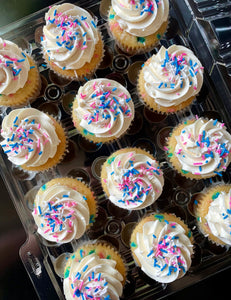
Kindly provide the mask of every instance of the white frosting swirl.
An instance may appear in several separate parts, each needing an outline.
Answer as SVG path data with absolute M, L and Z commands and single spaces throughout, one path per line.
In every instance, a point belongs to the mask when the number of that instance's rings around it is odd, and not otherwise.
M 0 94 L 7 95 L 12 94 L 16 92 L 21 88 L 23 88 L 28 78 L 28 73 L 30 69 L 30 65 L 28 59 L 21 49 L 15 44 L 9 41 L 0 38 Z
M 149 96 L 158 104 L 165 107 L 176 106 L 199 93 L 203 83 L 203 68 L 200 62 L 190 49 L 183 46 L 173 45 L 166 49 L 163 45 L 156 55 L 153 55 L 143 69 L 143 73 L 145 84 L 145 89 Z
M 132 35 L 139 37 L 144 37 L 152 34 L 158 31 L 162 24 L 168 20 L 169 8 L 169 4 L 168 0 L 158 0 L 160 1 L 146 0 L 142 1 L 138 0 L 112 0 L 112 7 L 116 14 L 114 18 L 118 22 L 120 27 Z
M 223 192 L 223 191 L 217 194 L 215 199 L 211 202 L 207 215 L 205 217 L 207 221 L 208 225 L 209 228 L 213 235 L 215 236 L 223 242 L 228 245 L 231 245 L 231 194 L 231 190 L 227 193 Z
M 163 174 L 159 167 L 157 162 L 149 157 L 149 156 L 131 151 L 133 152 L 128 152 L 119 154 L 114 157 L 109 158 L 108 162 L 110 164 L 107 168 L 107 177 L 106 184 L 110 195 L 109 198 L 114 204 L 122 208 L 137 210 L 135 209 L 141 209 L 150 205 L 156 201 L 162 192 L 164 181 Z
M 134 116 L 134 104 L 128 91 L 120 84 L 114 80 L 104 79 L 95 79 L 87 82 L 84 86 L 80 87 L 77 95 L 75 101 L 77 101 L 78 106 L 74 111 L 77 115 L 78 119 L 81 120 L 80 125 L 83 129 L 97 137 L 106 138 L 112 136 L 119 137 L 128 129 Z
M 85 10 L 72 4 L 66 3 L 59 5 L 53 5 L 45 15 L 46 24 L 43 29 L 44 37 L 42 43 L 45 53 L 49 56 L 49 60 L 53 61 L 57 66 L 63 69 L 80 69 L 86 63 L 91 61 L 95 50 L 95 45 L 99 39 L 99 34 L 95 22 L 89 13 Z
M 200 118 L 192 124 L 186 125 L 181 132 L 180 136 L 176 136 L 177 144 L 175 148 L 175 153 L 182 167 L 185 172 L 191 172 L 192 174 L 199 175 L 206 177 L 213 176 L 217 174 L 221 176 L 221 172 L 226 170 L 231 158 L 231 135 L 226 130 L 226 128 L 223 123 L 211 119 L 208 121 Z
M 67 243 L 75 239 L 79 239 L 83 235 L 90 220 L 89 209 L 86 201 L 86 197 L 73 188 L 63 185 L 56 184 L 49 187 L 45 185 L 42 186 L 43 193 L 36 194 L 35 205 L 33 212 L 33 216 L 38 227 L 38 233 L 46 239 L 46 240 L 54 242 Z
M 123 276 L 115 269 L 116 261 L 109 259 L 104 259 L 100 258 L 95 254 L 91 254 L 86 256 L 79 262 L 75 259 L 71 260 L 71 265 L 65 270 L 64 287 L 64 293 L 67 300 L 74 299 L 94 299 L 104 299 L 119 300 L 122 293 L 123 287 L 121 282 L 123 281 Z
M 9 160 L 16 165 L 21 165 L 25 164 L 29 167 L 34 167 L 43 165 L 56 154 L 58 144 L 60 143 L 54 127 L 52 119 L 44 113 L 34 108 L 25 108 L 21 109 L 16 109 L 11 111 L 3 120 L 1 134 L 3 136 L 4 140 L 0 143 Z
M 163 283 L 167 283 L 172 282 L 181 277 L 187 272 L 191 264 L 191 256 L 193 252 L 193 246 L 186 234 L 182 226 L 173 222 L 155 220 L 147 222 L 144 224 L 142 233 L 137 233 L 136 240 L 137 247 L 134 251 L 136 256 L 138 259 L 142 269 L 148 276 L 157 281 Z

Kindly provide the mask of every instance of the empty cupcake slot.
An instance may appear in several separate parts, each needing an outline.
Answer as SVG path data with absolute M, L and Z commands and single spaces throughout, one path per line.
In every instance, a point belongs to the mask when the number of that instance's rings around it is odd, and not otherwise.
M 118 220 L 109 220 L 106 225 L 105 229 L 107 234 L 114 235 L 119 235 L 122 229 L 122 225 L 120 221 Z

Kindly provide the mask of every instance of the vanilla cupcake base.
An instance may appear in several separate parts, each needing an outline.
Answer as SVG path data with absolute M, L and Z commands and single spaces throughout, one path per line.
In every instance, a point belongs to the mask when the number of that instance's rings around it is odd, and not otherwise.
M 169 283 L 184 276 L 190 267 L 193 253 L 193 239 L 191 231 L 183 221 L 174 215 L 165 213 L 154 213 L 143 218 L 134 229 L 131 236 L 130 245 L 133 257 L 137 265 L 142 268 L 142 269 L 146 275 L 155 280 L 162 283 Z M 163 226 L 159 228 L 156 222 L 160 222 Z M 151 228 L 144 227 L 151 224 Z M 169 225 L 169 229 L 165 227 Z M 178 226 L 175 232 L 176 225 Z M 154 240 L 154 245 L 153 243 L 152 239 Z
M 203 176 L 198 174 L 198 175 L 190 173 L 183 170 L 181 164 L 177 158 L 174 152 L 177 144 L 177 140 L 176 140 L 175 136 L 180 136 L 181 132 L 184 128 L 186 126 L 194 123 L 196 121 L 194 120 L 187 120 L 186 123 L 179 124 L 176 128 L 174 128 L 168 139 L 166 147 L 168 149 L 167 152 L 167 157 L 171 164 L 178 173 L 183 176 L 190 179 L 197 179 L 197 180 L 209 178 L 212 176 L 210 175 L 203 175 Z M 216 175 L 215 173 L 214 176 Z
M 95 46 L 95 50 L 93 55 L 91 61 L 86 63 L 79 69 L 73 69 L 75 70 L 69 69 L 63 69 L 56 65 L 54 61 L 50 60 L 48 54 L 44 52 L 44 57 L 47 64 L 54 72 L 61 76 L 72 80 L 79 81 L 83 80 L 87 77 L 90 77 L 96 70 L 100 64 L 103 58 L 104 54 L 104 49 L 103 42 L 100 32 L 99 34 L 99 40 L 97 44 Z
M 40 91 L 41 87 L 41 81 L 39 72 L 36 64 L 31 57 L 27 56 L 30 65 L 30 69 L 28 73 L 28 78 L 23 88 L 20 88 L 17 92 L 13 94 L 5 95 L 1 94 L 0 97 L 0 105 L 12 107 L 17 106 L 25 105 L 29 104 L 32 100 L 39 96 Z
M 134 153 L 134 155 L 140 154 L 151 159 L 156 164 L 156 168 L 159 167 L 158 161 L 148 152 L 139 148 L 134 148 L 136 147 L 130 148 L 129 147 L 118 150 L 110 155 L 107 159 L 102 166 L 101 175 L 101 184 L 105 193 L 109 199 L 113 204 L 118 206 L 124 209 L 137 210 L 142 209 L 153 204 L 157 200 L 161 194 L 164 183 L 163 175 L 161 169 L 159 169 L 159 175 L 155 174 L 155 173 L 147 175 L 143 174 L 142 180 L 146 175 L 144 182 L 148 183 L 147 182 L 150 178 L 150 184 L 153 194 L 151 198 L 145 198 L 144 202 L 136 207 L 133 203 L 135 202 L 137 206 L 136 200 L 131 201 L 130 205 L 119 204 L 118 198 L 117 202 L 111 200 L 110 197 L 111 196 L 108 187 L 107 181 L 109 177 L 109 174 L 107 169 L 118 155 L 122 155 L 128 153 Z M 140 164 L 138 159 L 133 163 L 137 163 L 139 168 Z M 141 168 L 140 172 L 145 172 Z M 151 180 L 151 176 L 156 179 Z M 139 177 L 133 177 L 134 180 Z M 113 195 L 115 197 L 115 190 Z M 118 184 L 117 180 L 114 181 Z M 149 167 L 148 163 L 147 165 L 148 169 Z M 114 177 L 111 174 L 110 177 Z M 117 189 L 116 192 L 120 192 Z
M 79 261 L 88 255 L 95 253 L 99 258 L 106 259 L 111 259 L 117 262 L 115 267 L 123 277 L 123 281 L 122 283 L 124 286 L 126 279 L 126 273 L 127 273 L 125 265 L 123 260 L 118 252 L 108 244 L 106 243 L 102 243 L 98 242 L 94 243 L 87 242 L 89 243 L 85 243 L 75 251 L 75 253 L 69 258 L 65 267 L 64 276 L 66 279 L 68 273 L 68 269 L 69 269 L 73 259 Z
M 230 185 L 219 184 L 211 188 L 208 188 L 203 191 L 199 198 L 196 198 L 197 204 L 195 205 L 196 209 L 195 208 L 196 216 L 199 228 L 205 237 L 207 237 L 209 241 L 219 246 L 225 246 L 226 244 L 216 236 L 212 233 L 207 223 L 206 216 L 208 213 L 210 205 L 212 202 L 217 193 L 223 192 L 228 193 L 229 193 L 230 189 Z
M 144 78 L 143 69 L 141 69 L 138 79 L 137 87 L 140 99 L 143 101 L 146 106 L 151 109 L 158 112 L 158 113 L 167 114 L 175 113 L 176 112 L 184 109 L 185 108 L 190 106 L 195 98 L 195 96 L 193 96 L 189 98 L 185 101 L 177 105 L 167 106 L 169 107 L 162 106 L 157 103 L 156 103 L 155 99 L 149 96 L 145 88 L 145 83 Z M 149 60 L 144 64 L 147 65 L 149 64 Z
M 43 194 L 46 189 L 52 186 L 56 185 L 60 185 L 69 187 L 78 192 L 86 197 L 86 201 L 88 205 L 89 209 L 90 217 L 90 222 L 87 226 L 87 230 L 92 225 L 94 221 L 97 214 L 97 205 L 95 197 L 93 193 L 89 187 L 86 184 L 79 180 L 69 177 L 64 177 L 60 178 L 57 178 L 53 179 L 45 184 L 38 192 L 37 194 L 38 196 Z
M 150 35 L 143 37 L 139 37 L 132 35 L 125 31 L 119 26 L 118 22 L 114 20 L 115 13 L 112 7 L 111 7 L 109 11 L 108 21 L 110 30 L 110 32 L 114 38 L 119 47 L 125 52 L 126 52 L 131 55 L 138 54 L 144 52 L 148 52 L 158 44 L 161 37 L 163 36 L 167 29 L 168 25 L 168 21 L 164 22 L 158 30 L 154 33 Z

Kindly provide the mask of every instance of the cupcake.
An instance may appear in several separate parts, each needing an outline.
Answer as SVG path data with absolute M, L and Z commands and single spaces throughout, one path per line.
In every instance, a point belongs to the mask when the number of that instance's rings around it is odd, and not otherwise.
M 218 245 L 226 245 L 231 246 L 231 201 L 230 203 L 231 195 L 231 184 L 221 184 L 209 188 L 205 190 L 202 196 L 198 199 L 196 199 L 196 215 L 199 227 L 205 236 L 207 236 L 209 240 Z
M 208 120 L 203 118 L 197 118 L 199 119 L 186 121 L 183 123 L 178 125 L 173 131 L 167 142 L 168 156 L 173 167 L 182 175 L 191 179 L 198 179 L 209 178 L 217 175 L 222 176 L 222 172 L 225 171 L 229 164 L 231 159 L 231 135 L 226 130 L 225 124 L 213 119 Z
M 138 0 L 129 1 L 125 0 L 112 0 L 112 5 L 109 11 L 108 22 L 110 31 L 116 42 L 122 50 L 130 54 L 135 54 L 151 50 L 159 41 L 165 32 L 168 26 L 169 4 L 168 0 L 155 1 L 149 0 L 140 1 Z
M 166 49 L 163 45 L 159 51 L 146 61 L 139 75 L 138 82 L 138 89 L 140 97 L 147 106 L 152 109 L 161 113 L 172 113 L 182 109 L 190 105 L 195 98 L 195 97 L 199 92 L 203 83 L 203 68 L 200 62 L 191 50 L 181 45 L 173 45 Z
M 24 53 L 22 49 L 12 42 L 0 38 L 0 105 L 5 106 L 13 106 L 26 105 L 31 100 L 39 95 L 41 86 L 40 74 L 34 61 L 29 55 Z
M 65 243 L 71 242 L 72 240 L 81 238 L 90 225 L 94 222 L 97 208 L 95 198 L 91 190 L 82 182 L 76 179 L 68 178 L 57 178 L 48 182 L 42 186 L 35 197 L 33 215 L 35 222 L 38 227 L 38 233 L 47 240 L 52 242 Z
M 52 6 L 46 14 L 45 19 L 46 23 L 43 29 L 42 45 L 45 59 L 50 68 L 59 75 L 74 80 L 82 80 L 85 76 L 89 77 L 97 68 L 100 63 L 103 56 L 103 43 L 100 32 L 98 30 L 95 21 L 87 11 L 77 6 L 65 2 L 64 4 Z
M 122 259 L 118 253 L 107 244 L 94 243 L 96 244 L 88 244 L 84 245 L 71 255 L 67 262 L 64 272 L 64 283 L 63 281 L 64 292 L 66 300 L 75 299 L 119 299 L 122 294 L 126 276 L 126 270 Z
M 83 136 L 92 141 L 98 143 L 102 142 L 102 143 L 110 141 L 120 137 L 124 134 L 129 127 L 134 117 L 134 104 L 128 91 L 119 83 L 113 80 L 103 78 L 99 78 L 87 82 L 79 88 L 78 93 L 73 103 L 73 109 L 72 114 L 74 125 Z
M 193 240 L 191 232 L 185 224 L 178 218 L 174 215 L 163 213 L 165 214 L 154 214 L 144 217 L 133 230 L 131 237 L 131 250 L 135 261 L 145 274 L 151 278 L 161 283 L 169 283 L 184 276 L 190 267 L 191 265 L 191 259 L 193 252 Z
M 0 144 L 8 158 L 13 164 L 17 165 L 26 170 L 33 171 L 44 171 L 54 166 L 62 160 L 66 149 L 66 136 L 63 128 L 55 119 L 36 109 L 32 108 L 25 108 L 23 109 L 17 109 L 13 110 L 3 119 L 1 133 L 3 140 Z
M 124 209 L 135 210 L 144 208 L 151 205 L 158 199 L 162 192 L 164 183 L 164 177 L 158 163 L 151 154 L 143 150 L 136 148 L 125 148 L 117 151 L 110 156 L 103 165 L 101 173 L 101 182 L 104 190 L 112 203 Z

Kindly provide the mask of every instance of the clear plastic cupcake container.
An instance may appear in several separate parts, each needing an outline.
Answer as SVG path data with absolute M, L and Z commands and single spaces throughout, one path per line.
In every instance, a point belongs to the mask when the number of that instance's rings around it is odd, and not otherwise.
M 47 111 L 59 119 L 65 128 L 70 141 L 67 155 L 61 164 L 45 173 L 26 172 L 18 167 L 12 166 L 0 148 L 0 171 L 19 216 L 29 237 L 20 250 L 20 256 L 40 299 L 64 299 L 62 284 L 65 260 L 78 246 L 84 240 L 106 240 L 117 248 L 126 263 L 128 274 L 122 299 L 159 299 L 200 281 L 231 266 L 231 250 L 227 247 L 221 248 L 210 243 L 199 231 L 196 224 L 194 199 L 204 188 L 215 182 L 230 182 L 231 168 L 229 167 L 222 178 L 218 177 L 199 181 L 187 180 L 175 172 L 167 162 L 164 144 L 171 129 L 184 119 L 192 115 L 216 117 L 217 113 L 231 132 L 231 99 L 228 85 L 230 78 L 230 58 L 226 55 L 230 49 L 227 40 L 227 31 L 222 35 L 219 30 L 230 10 L 230 1 L 217 1 L 211 6 L 211 1 L 179 0 L 170 1 L 170 22 L 175 29 L 169 28 L 167 33 L 160 42 L 167 47 L 175 42 L 192 48 L 206 69 L 203 92 L 189 109 L 164 117 L 149 111 L 144 107 L 137 94 L 135 76 L 141 66 L 158 48 L 142 55 L 128 56 L 120 51 L 107 30 L 107 12 L 111 1 L 73 1 L 68 1 L 89 9 L 98 19 L 99 29 L 102 34 L 105 46 L 105 56 L 93 78 L 107 77 L 119 81 L 129 90 L 135 105 L 136 121 L 131 129 L 120 139 L 104 145 L 91 143 L 79 135 L 72 122 L 70 113 L 75 93 L 83 83 L 60 80 L 48 69 L 43 60 L 39 37 L 44 20 L 45 9 L 1 29 L 1 37 L 14 41 L 19 37 L 29 50 L 39 66 L 43 85 L 39 98 L 32 103 L 33 107 Z M 193 261 L 188 273 L 182 278 L 170 284 L 160 284 L 148 278 L 135 264 L 132 258 L 129 247 L 131 231 L 142 216 L 151 211 L 170 212 L 184 220 L 192 231 L 195 240 Z M 47 243 L 37 234 L 31 211 L 34 196 L 38 188 L 48 181 L 58 176 L 69 176 L 80 179 L 90 185 L 98 200 L 99 208 L 95 222 L 81 240 L 62 245 Z M 111 153 L 121 148 L 130 146 L 140 147 L 152 153 L 158 160 L 164 173 L 165 183 L 162 195 L 151 207 L 133 212 L 116 207 L 108 200 L 103 192 L 100 181 L 100 173 L 102 164 Z M 1 121 L 10 109 L 1 109 Z M 218 9 L 222 6 L 223 10 Z

